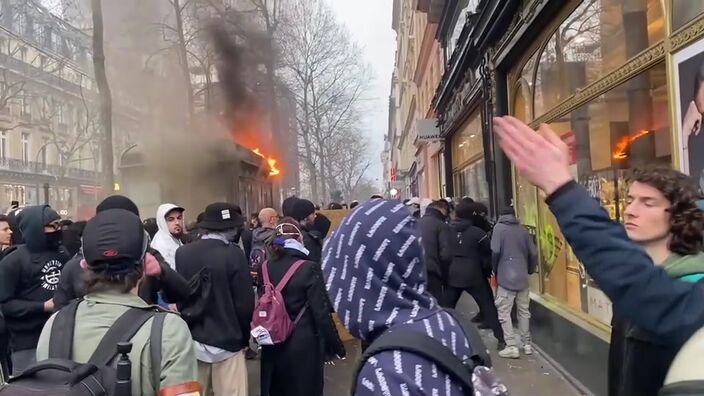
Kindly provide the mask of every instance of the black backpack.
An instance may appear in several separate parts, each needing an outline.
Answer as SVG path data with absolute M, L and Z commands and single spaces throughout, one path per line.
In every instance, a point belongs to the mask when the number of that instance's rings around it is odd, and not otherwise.
M 155 387 L 155 394 L 159 395 L 161 358 L 161 343 L 164 319 L 167 313 L 156 309 L 147 309 L 131 308 L 117 319 L 103 337 L 87 363 L 83 364 L 72 361 L 72 355 L 76 313 L 81 300 L 75 300 L 57 313 L 52 327 L 49 348 L 49 359 L 36 363 L 18 376 L 10 379 L 8 383 L 0 386 L 0 396 L 27 396 L 32 395 L 53 396 L 131 396 L 131 389 L 127 394 L 124 386 L 118 386 L 118 371 L 115 360 L 118 355 L 117 344 L 128 344 L 132 338 L 150 318 L 154 318 L 152 325 L 150 339 L 150 356 L 153 369 L 152 381 Z M 119 380 L 125 380 L 123 372 Z
M 463 361 L 440 342 L 424 333 L 401 328 L 388 330 L 375 339 L 369 347 L 364 351 L 359 364 L 356 369 L 350 395 L 355 395 L 357 379 L 362 368 L 369 358 L 385 351 L 392 351 L 397 350 L 418 355 L 435 363 L 439 369 L 448 374 L 456 381 L 462 384 L 464 395 L 475 395 L 472 378 L 475 368 L 481 366 L 490 368 L 492 365 L 489 353 L 479 333 L 473 324 L 454 310 L 446 309 L 449 314 L 459 323 L 464 332 L 473 353 L 467 361 Z

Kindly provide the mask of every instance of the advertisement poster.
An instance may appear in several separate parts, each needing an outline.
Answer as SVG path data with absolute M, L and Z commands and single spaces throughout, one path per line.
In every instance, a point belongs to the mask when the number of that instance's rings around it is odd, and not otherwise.
M 682 170 L 698 180 L 700 187 L 704 190 L 704 128 L 702 116 L 704 112 L 704 40 L 699 40 L 674 55 L 673 59 L 676 83 L 677 113 L 680 117 L 679 128 L 680 154 Z

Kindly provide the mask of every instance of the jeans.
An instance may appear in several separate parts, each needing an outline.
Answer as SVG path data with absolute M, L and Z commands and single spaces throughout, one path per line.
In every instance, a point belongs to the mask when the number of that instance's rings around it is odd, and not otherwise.
M 496 296 L 496 305 L 498 312 L 498 317 L 508 346 L 518 346 L 519 344 L 514 335 L 514 330 L 511 315 L 512 309 L 515 301 L 517 309 L 518 325 L 522 346 L 529 345 L 531 341 L 529 326 L 530 318 L 529 306 L 530 300 L 529 293 L 529 289 L 516 292 L 505 289 L 499 285 Z

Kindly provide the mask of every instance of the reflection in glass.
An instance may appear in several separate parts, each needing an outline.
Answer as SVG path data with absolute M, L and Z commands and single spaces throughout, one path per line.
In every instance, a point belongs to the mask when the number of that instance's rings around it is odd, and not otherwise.
M 539 117 L 574 93 L 579 89 L 600 79 L 642 51 L 662 40 L 664 36 L 664 19 L 660 0 L 634 0 L 626 2 L 614 0 L 585 0 L 560 26 L 548 42 L 540 56 L 535 83 L 535 117 Z
M 672 7 L 673 5 L 672 28 L 673 31 L 682 27 L 686 24 L 691 21 L 704 12 L 704 2 L 695 0 L 673 0 Z

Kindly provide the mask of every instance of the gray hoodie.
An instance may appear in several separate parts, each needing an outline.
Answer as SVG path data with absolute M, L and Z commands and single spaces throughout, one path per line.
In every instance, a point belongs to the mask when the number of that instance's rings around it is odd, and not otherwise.
M 529 287 L 529 275 L 537 271 L 537 251 L 533 239 L 524 227 L 518 221 L 514 215 L 502 215 L 494 228 L 491 243 L 493 265 L 499 286 L 512 291 L 522 291 Z

